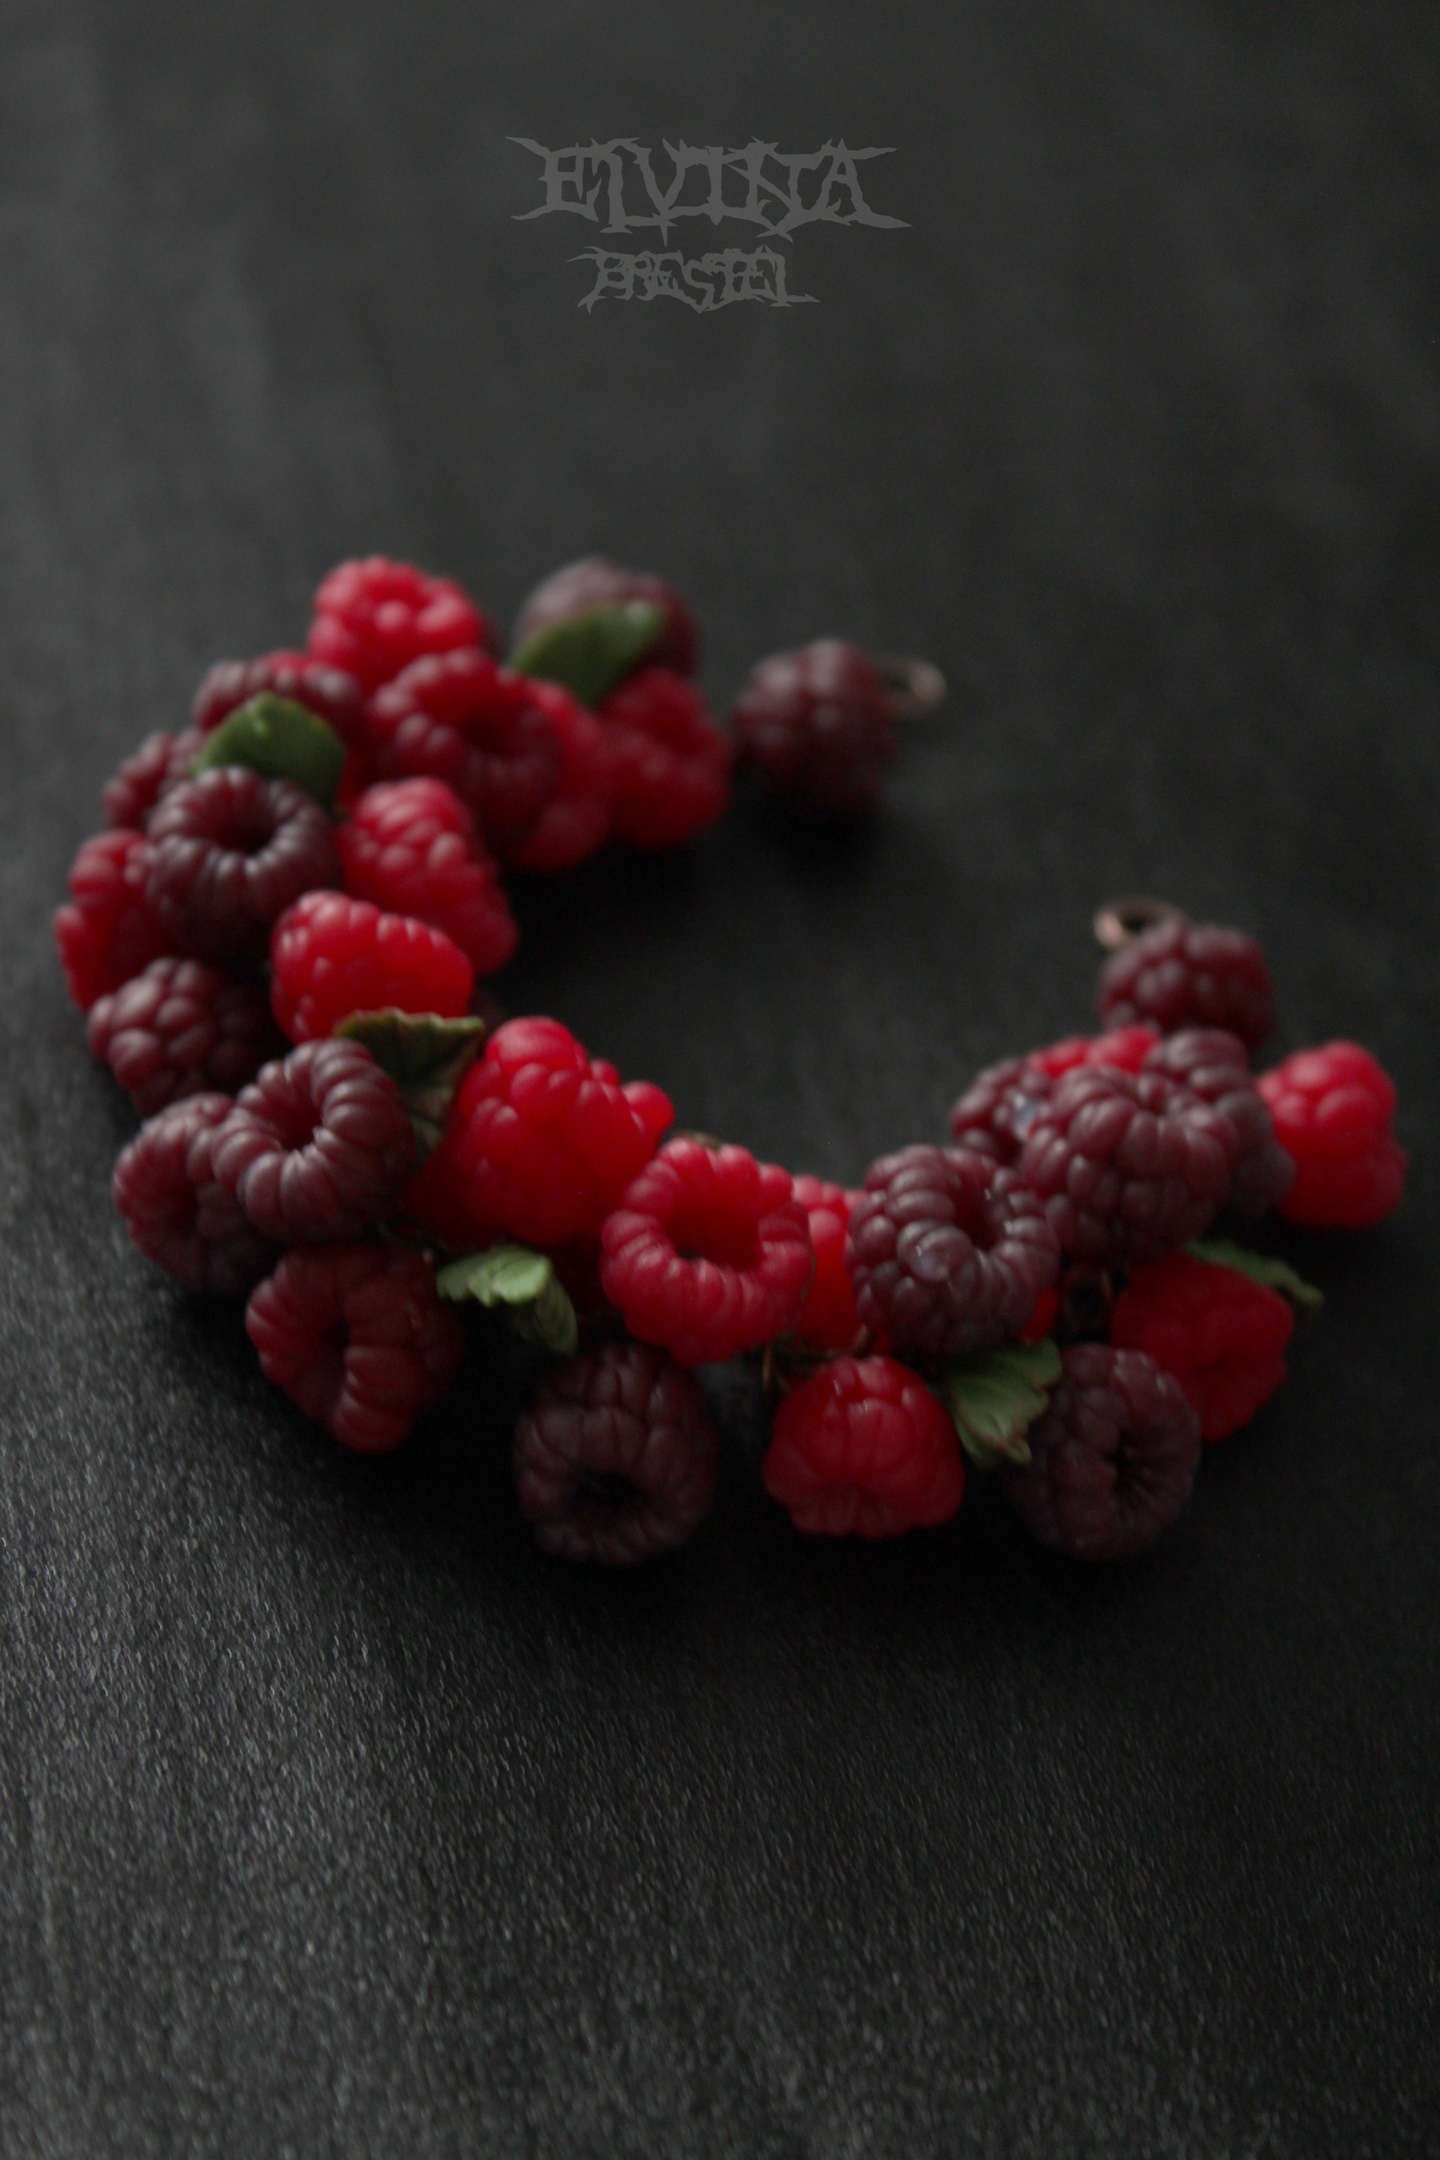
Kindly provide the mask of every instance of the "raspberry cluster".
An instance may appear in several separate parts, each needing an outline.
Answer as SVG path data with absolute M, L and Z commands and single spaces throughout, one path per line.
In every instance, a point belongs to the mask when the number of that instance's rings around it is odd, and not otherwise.
M 663 581 L 593 557 L 557 572 L 529 598 L 506 664 L 490 621 L 454 582 L 378 558 L 343 564 L 321 583 L 305 647 L 214 666 L 180 732 L 150 734 L 104 789 L 106 829 L 80 847 L 55 937 L 90 1043 L 145 1120 L 116 1162 L 112 1197 L 136 1246 L 189 1292 L 240 1298 L 263 1371 L 346 1448 L 393 1449 L 453 1380 L 468 1339 L 460 1305 L 502 1315 L 543 1368 L 514 1434 L 518 1505 L 547 1553 L 626 1564 L 683 1544 L 712 1506 L 721 1449 L 694 1368 L 752 1356 L 775 1407 L 762 1484 L 804 1533 L 887 1538 L 955 1515 L 971 1465 L 990 1471 L 1039 1542 L 1075 1559 L 1125 1559 L 1146 1550 L 1184 1508 L 1202 1450 L 1249 1422 L 1284 1379 L 1297 1305 L 1319 1301 L 1284 1261 L 1204 1238 L 1224 1216 L 1345 1229 L 1377 1222 L 1399 1202 L 1406 1171 L 1389 1077 L 1357 1044 L 1332 1041 L 1256 1076 L 1250 1058 L 1275 1023 L 1275 985 L 1254 939 L 1168 911 L 1137 930 L 1117 905 L 1097 1002 L 1103 1026 L 986 1067 L 953 1105 L 949 1146 L 923 1141 L 880 1156 L 853 1190 L 758 1160 L 744 1148 L 682 1131 L 661 1088 L 622 1076 L 551 1017 L 499 1018 L 484 984 L 518 941 L 504 873 L 571 870 L 611 838 L 646 850 L 683 845 L 724 810 L 737 758 L 806 815 L 851 814 L 872 806 L 920 678 L 833 639 L 759 664 L 722 732 L 693 680 L 699 636 L 687 604 Z

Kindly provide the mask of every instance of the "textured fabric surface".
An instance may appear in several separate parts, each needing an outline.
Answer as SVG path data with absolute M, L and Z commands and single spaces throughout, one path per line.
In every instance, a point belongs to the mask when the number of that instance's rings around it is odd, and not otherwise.
M 0 0 L 0 1381 L 0 2149 L 27 2160 L 164 2155 L 732 2155 L 757 2160 L 1425 2155 L 1437 2138 L 1440 1472 L 1435 1459 L 1437 908 L 1437 19 L 1421 0 L 990 0 L 775 8 L 376 0 Z M 718 1510 L 684 1554 L 616 1580 L 539 1557 L 509 1491 L 504 1393 L 469 1365 L 452 1404 L 392 1461 L 350 1462 L 262 1381 L 237 1314 L 192 1310 L 127 1245 L 106 1185 L 132 1118 L 67 1005 L 46 922 L 108 772 L 154 726 L 179 727 L 207 664 L 299 642 L 315 580 L 341 555 L 384 550 L 461 579 L 502 622 L 555 565 L 592 549 L 673 577 L 705 621 L 704 688 L 722 707 L 757 656 L 828 634 L 934 658 L 955 686 L 944 716 L 912 725 L 882 820 L 863 837 L 799 836 L 750 795 L 682 860 L 607 853 L 573 878 L 516 894 L 524 942 L 497 989 L 667 1090 L 683 1123 L 850 1185 L 880 1151 L 944 1135 L 945 1110 L 979 1066 L 1087 1024 L 1097 902 L 1147 888 L 1262 937 L 1280 985 L 1283 1049 L 1345 1033 L 1394 1070 L 1416 1175 L 1403 1212 L 1366 1238 L 1283 1238 L 1330 1300 L 1254 1428 L 1207 1455 L 1191 1512 L 1148 1563 L 1090 1575 L 1041 1554 L 978 1477 L 955 1524 L 881 1550 L 804 1543 L 759 1486 L 762 1435 L 748 1382 L 711 1389 L 723 1436 Z M 538 217 L 537 159 L 505 139 L 822 143 L 896 146 L 865 170 L 872 201 L 909 229 L 806 227 L 789 244 L 790 311 L 580 300 L 594 227 Z

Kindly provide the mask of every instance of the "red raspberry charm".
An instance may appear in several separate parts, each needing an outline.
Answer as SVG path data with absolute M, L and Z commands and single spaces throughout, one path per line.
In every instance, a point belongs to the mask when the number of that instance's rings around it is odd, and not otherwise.
M 448 783 L 467 805 L 485 842 L 503 856 L 526 839 L 559 789 L 562 752 L 545 703 L 530 680 L 498 666 L 488 654 L 477 650 L 459 650 L 416 662 L 377 693 L 369 706 L 373 772 L 378 778 L 433 777 Z
M 721 815 L 729 798 L 730 742 L 713 721 L 698 690 L 674 670 L 651 665 L 641 668 L 607 696 L 597 709 L 610 745 L 613 778 L 612 823 L 615 836 L 637 847 L 660 850 L 682 846 Z
M 793 1196 L 806 1211 L 815 1259 L 814 1271 L 796 1328 L 796 1340 L 802 1347 L 827 1351 L 844 1351 L 853 1347 L 861 1327 L 846 1258 L 846 1241 L 852 1208 L 860 1196 L 831 1183 L 801 1174 L 793 1179 Z
M 148 839 L 139 832 L 122 829 L 102 833 L 86 841 L 77 853 L 69 875 L 71 902 L 57 910 L 53 920 L 54 935 L 72 1000 L 87 1013 L 98 998 L 123 986 L 156 958 L 174 950 L 168 933 L 149 902 L 147 887 L 153 853 Z
M 226 1296 L 244 1296 L 274 1260 L 276 1247 L 247 1221 L 238 1205 L 214 1177 L 211 1153 L 214 1134 L 234 1106 L 229 1095 L 206 1092 L 177 1102 L 150 1119 L 118 1158 L 111 1183 L 114 1203 L 136 1247 L 188 1290 Z
M 373 786 L 360 795 L 337 835 L 347 893 L 393 914 L 413 917 L 443 932 L 467 955 L 477 976 L 493 973 L 511 957 L 518 937 L 498 872 L 476 837 L 471 815 L 454 791 L 438 779 L 418 778 Z
M 107 828 L 146 831 L 151 811 L 175 787 L 190 778 L 190 768 L 203 747 L 203 736 L 193 727 L 177 735 L 156 732 L 146 737 L 136 752 L 123 762 L 102 791 L 102 807 Z
M 794 1329 L 814 1265 L 806 1212 L 792 1196 L 792 1180 L 784 1169 L 759 1163 L 742 1147 L 711 1148 L 696 1139 L 678 1138 L 667 1143 L 629 1186 L 601 1230 L 603 1287 L 637 1339 L 662 1345 L 684 1366 L 724 1361 Z
M 548 718 L 560 752 L 559 778 L 554 793 L 525 839 L 511 851 L 509 860 L 516 868 L 551 874 L 578 867 L 603 844 L 610 832 L 614 777 L 610 740 L 599 720 L 559 685 L 534 678 L 531 694 Z
M 465 1346 L 464 1328 L 456 1312 L 438 1298 L 429 1266 L 420 1255 L 400 1246 L 362 1243 L 296 1248 L 252 1293 L 245 1324 L 265 1374 L 342 1445 L 368 1455 L 394 1449 L 407 1437 L 418 1414 L 443 1393 L 457 1370 Z
M 745 682 L 732 714 L 737 753 L 755 765 L 775 792 L 799 811 L 816 816 L 852 814 L 872 807 L 898 751 L 890 696 L 877 668 L 862 649 L 835 638 L 760 661 Z
M 1296 1164 L 1295 1182 L 1279 1211 L 1293 1222 L 1316 1228 L 1366 1228 L 1382 1220 L 1398 1205 L 1403 1192 L 1408 1159 L 1394 1137 L 1395 1088 L 1379 1062 L 1353 1041 L 1337 1040 L 1319 1048 L 1300 1051 L 1258 1079 L 1257 1086 L 1273 1117 L 1277 1139 Z
M 766 1490 L 788 1510 L 797 1529 L 808 1534 L 884 1538 L 946 1521 L 957 1511 L 964 1491 L 964 1472 L 953 1423 L 914 1371 L 885 1356 L 862 1359 L 847 1357 L 831 1362 L 787 1395 L 777 1409 L 762 1474 Z
M 1118 1027 L 1096 1037 L 1074 1036 L 1029 1054 L 1026 1063 L 1056 1080 L 1079 1066 L 1107 1065 L 1134 1074 L 1142 1069 L 1150 1053 L 1162 1039 L 1156 1028 L 1145 1025 Z
M 120 989 L 99 999 L 90 1009 L 87 1037 L 91 1054 L 107 1063 L 143 1118 L 152 1116 L 172 1102 L 199 1092 L 232 1092 L 251 1080 L 264 1062 L 284 1048 L 263 991 L 193 959 L 169 957 L 156 960 Z
M 255 1082 L 244 1090 L 210 1145 L 214 1177 L 234 1196 L 249 1222 L 268 1236 L 287 1243 L 299 1239 L 332 1242 L 351 1240 L 392 1214 L 417 1161 L 410 1113 L 397 1084 L 357 1041 L 332 1039 L 308 1042 L 264 1068 Z
M 601 557 L 589 557 L 564 566 L 542 581 L 529 595 L 516 626 L 513 640 L 516 651 L 534 635 L 595 606 L 643 602 L 660 607 L 665 618 L 654 644 L 644 653 L 645 663 L 662 665 L 684 675 L 693 674 L 699 655 L 699 633 L 694 617 L 679 592 L 654 575 L 625 569 Z
M 290 781 L 265 779 L 243 766 L 223 766 L 171 789 L 150 817 L 148 832 L 151 853 L 146 886 L 148 903 L 177 951 L 213 961 L 264 955 L 275 920 L 303 893 L 340 883 L 341 865 L 332 822 L 314 798 Z
M 411 566 L 377 557 L 342 564 L 328 574 L 317 591 L 307 650 L 314 659 L 353 677 L 367 693 L 388 682 L 417 659 L 467 648 L 494 649 L 493 627 L 457 583 L 428 576 Z
M 312 892 L 300 899 L 276 922 L 270 945 L 272 1007 L 281 1027 L 293 1043 L 326 1036 L 351 1013 L 389 1008 L 454 1018 L 466 1013 L 473 986 L 473 969 L 465 954 L 444 933 L 409 917 L 386 913 L 368 903 L 338 893 Z
M 1233 1269 L 1180 1252 L 1136 1269 L 1111 1311 L 1110 1340 L 1117 1348 L 1144 1352 L 1179 1381 L 1199 1419 L 1203 1441 L 1216 1443 L 1247 1423 L 1287 1376 L 1285 1353 L 1295 1324 L 1292 1308 L 1277 1291 Z
M 1197 925 L 1176 914 L 1156 923 L 1110 957 L 1101 971 L 1097 1009 L 1111 1028 L 1149 1022 L 1163 1033 L 1194 1026 L 1229 1030 L 1252 1051 L 1271 1033 L 1275 1018 L 1275 990 L 1265 955 L 1256 940 L 1239 931 L 1214 925 Z

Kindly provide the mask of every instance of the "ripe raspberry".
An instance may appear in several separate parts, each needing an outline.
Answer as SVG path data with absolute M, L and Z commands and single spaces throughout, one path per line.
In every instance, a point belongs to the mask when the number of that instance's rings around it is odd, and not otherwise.
M 1133 1074 L 1141 1070 L 1149 1053 L 1162 1039 L 1156 1029 L 1141 1024 L 1116 1029 L 1095 1037 L 1073 1037 L 1029 1054 L 1027 1062 L 1056 1080 L 1078 1066 L 1108 1065 Z
M 537 1540 L 547 1552 L 570 1559 L 625 1565 L 680 1546 L 710 1510 L 716 1483 L 719 1441 L 694 1380 L 662 1352 L 633 1342 L 609 1342 L 593 1353 L 573 1358 L 545 1381 L 517 1423 L 512 1461 L 521 1513 L 535 1525 Z
M 1176 1379 L 1141 1352 L 1083 1343 L 1062 1353 L 1064 1374 L 1047 1410 L 1028 1433 L 1031 1463 L 999 1472 L 1005 1494 L 1039 1542 L 1076 1558 L 1099 1561 L 1127 1558 L 1147 1550 L 1178 1517 L 1190 1495 L 1201 1448 L 1199 1420 Z
M 1409 1161 L 1392 1133 L 1395 1087 L 1377 1061 L 1356 1043 L 1339 1040 L 1294 1054 L 1255 1083 L 1274 1118 L 1276 1137 L 1298 1166 L 1295 1181 L 1279 1211 L 1291 1221 L 1312 1227 L 1363 1228 L 1379 1222 L 1399 1204 Z
M 869 657 L 855 645 L 831 638 L 761 661 L 743 686 L 732 716 L 737 752 L 758 767 L 771 787 L 795 808 L 816 816 L 852 814 L 870 807 L 878 797 L 886 772 L 898 754 L 894 720 L 885 684 Z
M 1196 925 L 1181 916 L 1162 921 L 1111 956 L 1101 971 L 1097 1001 L 1100 1014 L 1113 1028 L 1148 1021 L 1167 1034 L 1189 1025 L 1225 1029 L 1237 1035 L 1251 1051 L 1271 1032 L 1275 1017 L 1275 990 L 1267 963 L 1258 942 L 1241 932 L 1213 925 Z
M 199 961 L 170 957 L 156 960 L 122 988 L 99 999 L 90 1010 L 87 1035 L 91 1054 L 108 1065 L 142 1117 L 151 1117 L 173 1101 L 201 1092 L 232 1092 L 252 1079 L 264 1061 L 284 1049 L 262 989 L 236 981 Z
M 316 801 L 293 782 L 267 779 L 243 766 L 226 766 L 206 772 L 172 790 L 151 815 L 148 837 L 152 851 L 145 890 L 151 907 L 175 948 L 203 960 L 219 961 L 264 954 L 273 923 L 302 892 L 340 883 L 341 866 L 331 821 Z
M 555 792 L 526 838 L 512 851 L 509 860 L 518 868 L 551 874 L 577 867 L 598 849 L 609 835 L 614 780 L 609 735 L 598 720 L 559 685 L 537 680 L 532 683 L 533 696 L 548 717 L 560 751 L 559 778 Z
M 266 1067 L 240 1097 L 211 1145 L 213 1173 L 258 1230 L 275 1239 L 338 1242 L 354 1239 L 392 1213 L 417 1162 L 411 1117 L 398 1085 L 357 1041 L 331 1039 L 308 1042 Z
M 429 1266 L 420 1255 L 402 1247 L 369 1242 L 299 1248 L 288 1253 L 250 1298 L 245 1323 L 265 1374 L 344 1446 L 364 1454 L 393 1450 L 407 1437 L 417 1415 L 446 1390 L 458 1367 L 466 1338 L 457 1313 L 438 1298 Z
M 107 828 L 144 831 L 153 808 L 175 787 L 189 779 L 191 765 L 203 746 L 203 737 L 193 727 L 177 735 L 158 732 L 148 735 L 134 754 L 123 762 L 102 791 L 102 805 Z
M 1050 1075 L 1026 1056 L 1010 1058 L 983 1069 L 952 1108 L 949 1121 L 956 1144 L 963 1149 L 989 1155 L 997 1162 L 1008 1167 L 1018 1159 L 1032 1125 L 1053 1094 L 1055 1085 Z
M 304 653 L 279 651 L 248 660 L 219 661 L 207 671 L 196 694 L 192 710 L 192 727 L 207 737 L 234 711 L 259 695 L 270 694 L 298 705 L 325 721 L 352 751 L 363 747 L 365 736 L 365 694 L 355 676 Z
M 427 576 L 411 566 L 377 557 L 343 563 L 329 573 L 318 589 L 307 645 L 310 656 L 352 676 L 367 693 L 387 683 L 418 659 L 463 649 L 494 649 L 496 641 L 492 626 L 456 582 Z
M 608 1298 L 621 1310 L 630 1332 L 643 1341 L 662 1344 L 684 1365 L 725 1361 L 795 1327 L 814 1264 L 806 1212 L 792 1197 L 791 1178 L 783 1169 L 758 1163 L 746 1150 L 731 1145 L 713 1149 L 694 1139 L 678 1138 L 669 1141 L 631 1183 L 601 1229 L 601 1279 Z
M 669 668 L 648 666 L 637 671 L 601 702 L 598 711 L 609 738 L 613 771 L 612 827 L 616 837 L 642 848 L 661 849 L 681 846 L 721 815 L 729 798 L 730 741 L 713 721 L 697 689 Z
M 515 628 L 514 643 L 516 650 L 539 631 L 597 605 L 643 601 L 663 608 L 665 619 L 655 642 L 644 655 L 645 664 L 661 664 L 683 675 L 693 674 L 699 655 L 699 632 L 691 611 L 678 592 L 654 575 L 624 569 L 601 557 L 590 557 L 565 566 L 542 581 L 527 598 Z
M 793 1196 L 806 1211 L 815 1259 L 814 1272 L 804 1300 L 796 1332 L 798 1342 L 805 1347 L 821 1350 L 842 1351 L 852 1347 L 861 1328 L 846 1259 L 846 1240 L 852 1208 L 860 1196 L 831 1183 L 803 1175 L 793 1179 Z
M 456 1202 L 473 1221 L 533 1245 L 548 1246 L 595 1235 L 633 1178 L 650 1159 L 673 1114 L 667 1098 L 647 1081 L 621 1086 L 614 1066 L 590 1058 L 584 1048 L 559 1022 L 536 1016 L 502 1024 L 461 1083 L 442 1141 L 428 1168 L 432 1191 L 435 1179 L 452 1178 Z
M 1246 1424 L 1286 1378 L 1285 1352 L 1295 1325 L 1291 1306 L 1277 1291 L 1235 1270 L 1180 1252 L 1136 1269 L 1111 1312 L 1110 1341 L 1117 1348 L 1144 1352 L 1179 1382 L 1199 1418 L 1202 1439 L 1214 1443 Z
M 956 1512 L 964 1490 L 964 1472 L 953 1423 L 914 1372 L 886 1356 L 858 1360 L 847 1356 L 827 1365 L 787 1395 L 777 1410 L 761 1476 L 769 1494 L 787 1508 L 796 1528 L 810 1534 L 883 1538 L 944 1522 Z
M 1029 1129 L 1018 1166 L 1021 1181 L 1040 1197 L 1066 1258 L 1098 1269 L 1158 1258 L 1201 1234 L 1226 1195 L 1239 1144 L 1234 1128 L 1217 1110 L 1159 1074 L 1128 1075 L 1110 1067 L 1082 1067 L 1066 1075 Z
M 467 956 L 442 932 L 409 917 L 384 912 L 368 903 L 333 892 L 306 893 L 275 924 L 270 944 L 272 1006 L 281 1027 L 294 1043 L 326 1036 L 351 1013 L 391 1008 L 452 1018 L 465 1014 L 473 986 L 473 971 Z
M 156 958 L 171 950 L 171 939 L 149 903 L 146 888 L 153 853 L 148 838 L 133 830 L 115 830 L 91 837 L 79 849 L 69 874 L 70 903 L 55 911 L 53 930 L 71 998 L 85 1012 L 100 996 L 120 988 Z
M 1144 1068 L 1178 1082 L 1226 1116 L 1235 1129 L 1239 1143 L 1225 1205 L 1256 1218 L 1282 1202 L 1294 1181 L 1296 1166 L 1276 1140 L 1270 1111 L 1255 1087 L 1244 1045 L 1237 1036 L 1220 1029 L 1188 1029 L 1162 1039 L 1147 1057 Z
M 501 967 L 516 949 L 517 933 L 496 868 L 477 840 L 471 815 L 457 795 L 441 781 L 419 778 L 376 785 L 357 797 L 351 817 L 337 833 L 347 892 L 394 914 L 414 917 L 445 933 L 470 959 L 477 976 Z
M 529 836 L 560 785 L 561 751 L 546 705 L 534 683 L 499 666 L 486 654 L 472 648 L 417 661 L 373 696 L 369 709 L 373 772 L 378 778 L 433 777 L 447 782 L 467 805 L 484 840 L 502 856 Z
M 245 1296 L 274 1260 L 276 1248 L 246 1220 L 236 1202 L 215 1180 L 210 1156 L 214 1134 L 234 1106 L 228 1094 L 208 1093 L 189 1096 L 149 1120 L 116 1160 L 111 1197 L 138 1249 L 188 1289 L 226 1296 Z
M 959 1355 L 1018 1335 L 1029 1323 L 1039 1296 L 1056 1282 L 1060 1248 L 1039 1201 L 988 1155 L 961 1149 L 912 1146 L 878 1159 L 871 1167 L 851 1215 L 846 1253 L 860 1321 L 895 1345 L 935 1356 Z

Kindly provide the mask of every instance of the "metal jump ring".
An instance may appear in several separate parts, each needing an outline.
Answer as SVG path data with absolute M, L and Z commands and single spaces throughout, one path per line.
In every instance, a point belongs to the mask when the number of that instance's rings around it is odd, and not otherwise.
M 947 695 L 946 681 L 941 671 L 930 662 L 910 656 L 876 656 L 873 663 L 886 685 L 888 709 L 893 719 L 913 718 L 928 713 L 940 705 Z
M 1116 952 L 1124 949 L 1146 932 L 1165 922 L 1188 920 L 1183 911 L 1169 902 L 1146 895 L 1126 895 L 1106 903 L 1094 915 L 1092 927 L 1096 941 L 1107 951 Z

